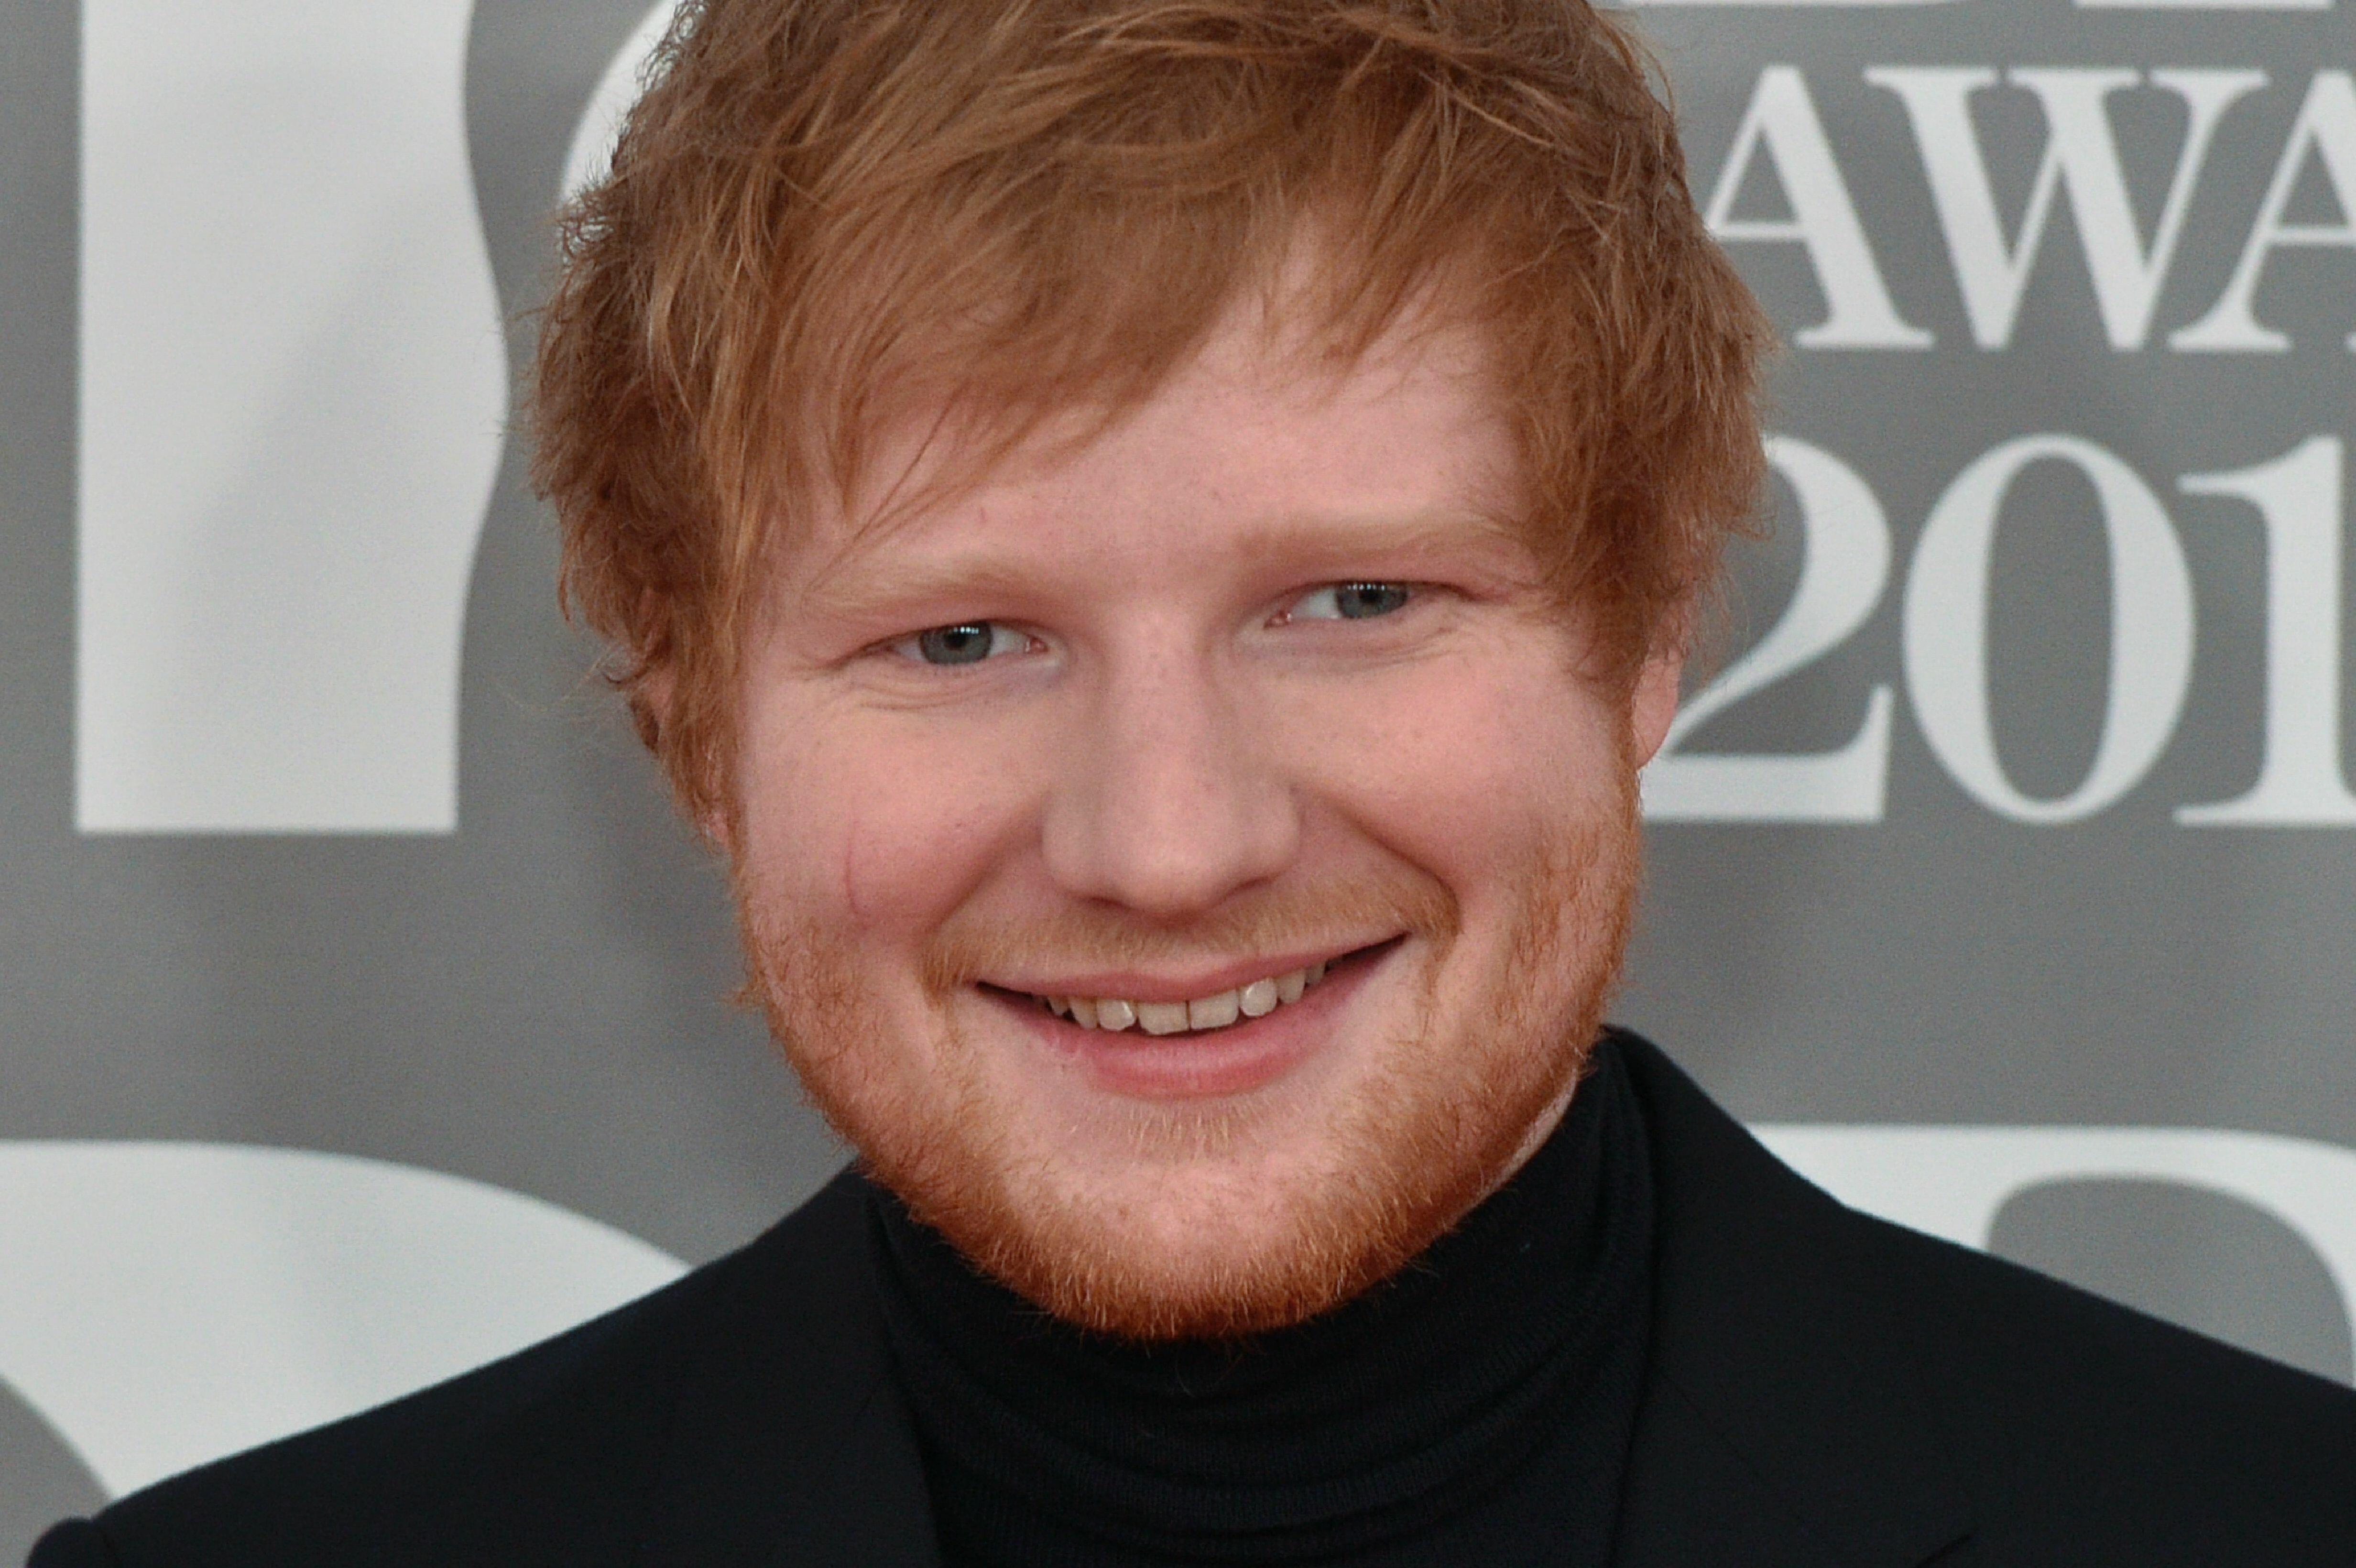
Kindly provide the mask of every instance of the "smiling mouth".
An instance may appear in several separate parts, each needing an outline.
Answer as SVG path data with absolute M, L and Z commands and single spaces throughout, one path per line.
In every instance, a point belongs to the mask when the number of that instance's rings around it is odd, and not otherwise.
M 1160 1036 L 1209 1032 L 1269 1015 L 1297 1001 L 1324 980 L 1330 970 L 1389 950 L 1397 938 L 1324 961 L 1258 979 L 1244 986 L 1183 1001 L 1152 1001 L 1002 991 L 1007 997 L 1023 999 L 1085 1029 L 1118 1032 L 1134 1028 L 1147 1035 Z

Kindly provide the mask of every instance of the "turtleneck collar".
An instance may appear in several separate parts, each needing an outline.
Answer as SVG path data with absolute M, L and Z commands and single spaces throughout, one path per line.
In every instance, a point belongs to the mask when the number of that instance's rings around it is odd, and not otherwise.
M 947 1563 L 1047 1568 L 1136 1563 L 1603 1563 L 1643 1376 L 1650 1304 L 1651 1183 L 1642 1113 L 1608 1038 L 1558 1128 L 1512 1179 L 1395 1278 L 1317 1319 L 1239 1344 L 1129 1345 L 1071 1329 L 971 1269 L 948 1243 L 880 1189 L 871 1189 L 871 1228 L 888 1338 L 919 1429 Z

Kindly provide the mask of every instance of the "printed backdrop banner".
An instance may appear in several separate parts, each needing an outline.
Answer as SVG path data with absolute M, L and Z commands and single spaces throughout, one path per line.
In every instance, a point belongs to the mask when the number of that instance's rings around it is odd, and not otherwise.
M 594 173 L 667 8 L 642 0 L 0 0 L 0 1561 L 40 1523 L 206 1457 L 364 1405 L 545 1334 L 751 1236 L 842 1160 L 730 989 L 737 969 L 720 874 L 691 844 L 552 598 L 554 545 L 510 422 L 560 193 Z M 1912 0 L 1655 4 L 1641 7 L 1687 125 L 1695 195 L 1789 341 L 1773 391 L 1774 537 L 1741 553 L 1711 661 L 1644 785 L 1654 871 L 1622 1019 L 1654 1034 L 1789 1157 L 1847 1199 L 2345 1381 L 2356 1305 L 2356 797 L 2347 775 L 2347 530 L 2356 389 L 2356 16 L 2342 0 Z

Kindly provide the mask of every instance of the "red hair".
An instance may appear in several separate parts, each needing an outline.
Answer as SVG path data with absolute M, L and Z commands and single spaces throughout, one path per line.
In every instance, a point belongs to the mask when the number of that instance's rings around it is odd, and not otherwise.
M 1523 459 L 1529 536 L 1567 594 L 1591 615 L 1622 677 L 1681 625 L 1729 536 L 1750 517 L 1762 476 L 1756 382 L 1770 328 L 1696 214 L 1672 118 L 1626 26 L 1573 0 L 690 0 L 623 132 L 609 176 L 570 208 L 536 370 L 537 483 L 561 519 L 565 605 L 617 646 L 616 675 L 690 812 L 723 810 L 732 792 L 733 688 L 747 613 L 776 531 L 850 492 L 878 427 L 915 392 L 966 412 L 985 453 L 999 453 L 1057 412 L 1132 408 L 1187 358 L 1243 290 L 1268 286 L 1305 230 L 1320 240 L 1317 308 L 1338 355 L 1361 351 L 1430 289 L 1485 334 Z

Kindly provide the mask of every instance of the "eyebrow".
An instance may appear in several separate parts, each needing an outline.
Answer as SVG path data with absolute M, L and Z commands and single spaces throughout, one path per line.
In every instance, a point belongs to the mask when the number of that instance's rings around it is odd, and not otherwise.
M 1461 554 L 1466 544 L 1519 544 L 1520 535 L 1511 523 L 1492 514 L 1473 509 L 1419 511 L 1402 515 L 1357 514 L 1304 517 L 1264 530 L 1269 541 L 1299 554 L 1395 553 L 1440 555 Z M 1246 535 L 1257 544 L 1258 533 Z
M 1305 571 L 1343 570 L 1351 557 L 1385 556 L 1437 560 L 1463 558 L 1468 549 L 1521 545 L 1521 534 L 1505 519 L 1479 510 L 1449 510 L 1393 515 L 1344 514 L 1298 516 L 1243 531 L 1239 540 L 1242 550 L 1256 559 L 1271 555 L 1299 560 Z M 1047 553 L 975 552 L 942 557 L 918 557 L 873 572 L 860 571 L 859 552 L 835 562 L 800 591 L 805 604 L 823 616 L 854 622 L 889 617 L 899 606 L 956 597 L 1014 599 L 1036 591 Z
M 884 617 L 898 606 L 955 596 L 1005 598 L 1026 592 L 1035 587 L 1035 574 L 1001 558 L 965 557 L 944 560 L 927 559 L 898 565 L 878 574 L 833 570 L 801 590 L 803 603 L 825 617 L 856 622 Z

